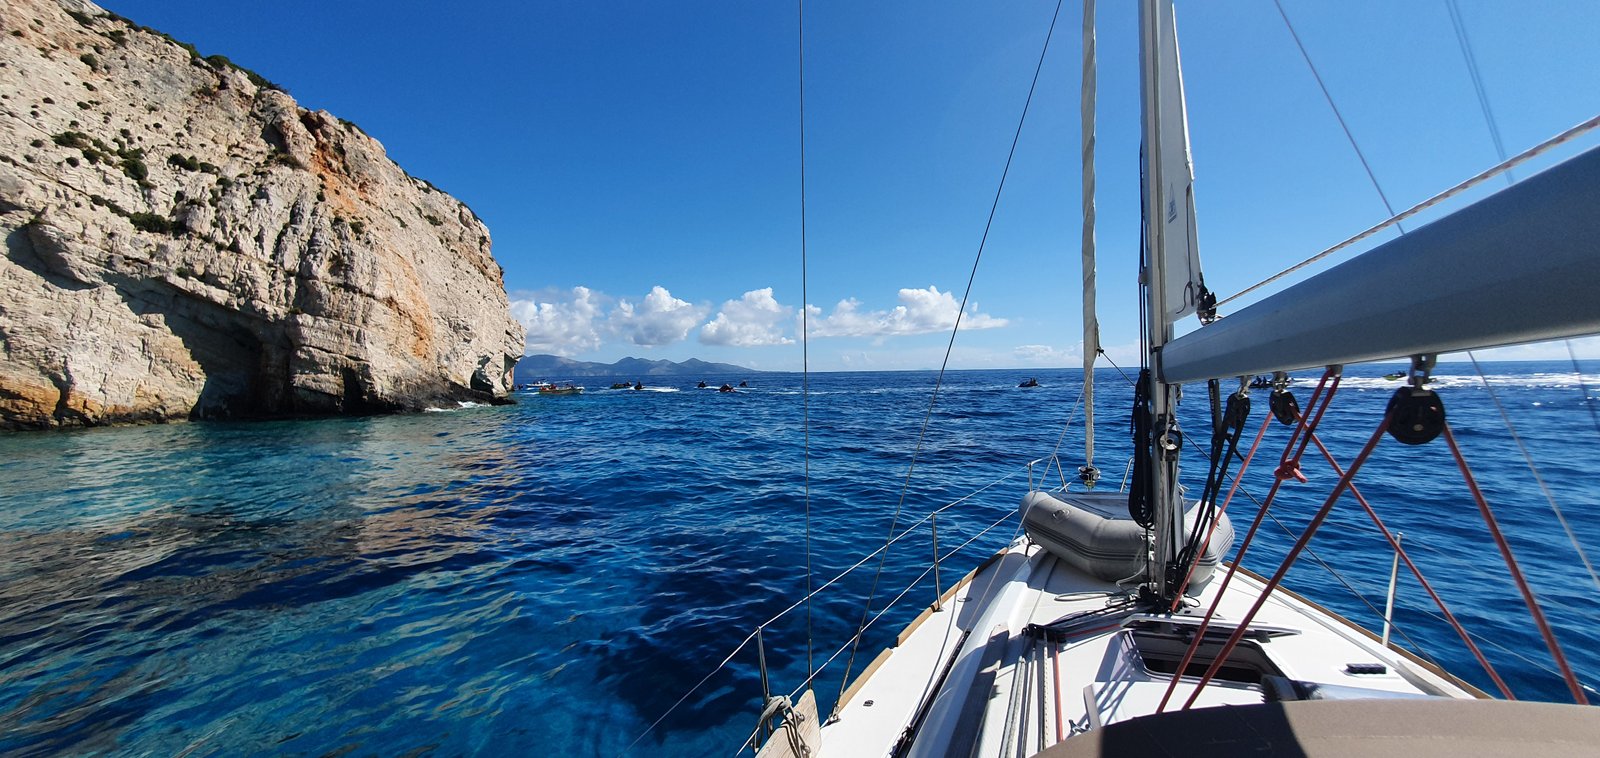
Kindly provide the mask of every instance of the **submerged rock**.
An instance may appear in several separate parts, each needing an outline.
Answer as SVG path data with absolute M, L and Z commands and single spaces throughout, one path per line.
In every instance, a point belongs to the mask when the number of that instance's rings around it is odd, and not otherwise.
M 409 410 L 456 400 L 493 401 L 511 391 L 511 371 L 523 348 L 523 329 L 510 315 L 500 267 L 491 256 L 489 231 L 468 207 L 390 161 L 378 141 L 327 112 L 302 110 L 288 94 L 260 76 L 79 0 L 10 0 L 0 8 L 0 293 L 0 427 L 25 428 L 198 418 L 232 418 Z

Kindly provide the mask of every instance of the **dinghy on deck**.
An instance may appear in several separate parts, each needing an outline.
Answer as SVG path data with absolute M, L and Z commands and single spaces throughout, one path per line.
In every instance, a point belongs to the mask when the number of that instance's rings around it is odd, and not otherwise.
M 1069 565 L 1092 577 L 1121 585 L 1132 585 L 1149 580 L 1149 532 L 1132 519 L 1128 512 L 1126 494 L 1117 492 L 1068 492 L 1059 489 L 1050 491 L 1034 490 L 1024 497 L 1021 507 L 1023 525 L 1029 538 Z M 1199 593 L 1232 543 L 1235 533 L 1225 513 L 1217 515 L 1218 524 L 1194 570 L 1188 591 L 1192 596 Z M 1184 518 L 1192 536 L 1196 527 L 1205 528 L 1198 504 L 1190 500 Z

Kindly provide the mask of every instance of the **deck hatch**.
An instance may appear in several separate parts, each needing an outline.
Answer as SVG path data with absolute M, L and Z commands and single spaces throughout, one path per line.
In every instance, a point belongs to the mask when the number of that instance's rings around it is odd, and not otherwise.
M 1127 632 L 1146 671 L 1154 676 L 1170 677 L 1175 674 L 1193 639 L 1193 630 L 1156 624 L 1132 626 Z M 1248 638 L 1240 641 L 1229 654 L 1225 662 L 1215 675 L 1216 680 L 1258 685 L 1265 676 L 1283 676 L 1283 672 L 1266 653 L 1257 639 L 1268 639 L 1264 631 L 1255 639 Z M 1209 669 L 1224 645 L 1227 638 L 1207 633 L 1182 676 L 1199 678 Z

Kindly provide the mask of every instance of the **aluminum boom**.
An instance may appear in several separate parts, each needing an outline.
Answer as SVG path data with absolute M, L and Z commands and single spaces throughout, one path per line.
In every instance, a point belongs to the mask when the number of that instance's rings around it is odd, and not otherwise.
M 1600 147 L 1558 165 L 1165 345 L 1156 362 L 1162 382 L 1181 383 L 1432 354 L 1579 336 L 1600 332 Z

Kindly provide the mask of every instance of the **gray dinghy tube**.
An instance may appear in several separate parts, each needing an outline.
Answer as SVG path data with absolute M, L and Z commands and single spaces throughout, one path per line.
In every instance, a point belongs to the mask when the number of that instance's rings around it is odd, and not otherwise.
M 1123 585 L 1148 580 L 1147 531 L 1132 520 L 1127 511 L 1127 495 L 1119 492 L 1066 492 L 1059 490 L 1037 490 L 1026 494 L 1021 505 L 1023 525 L 1028 536 L 1048 552 L 1090 576 Z M 1221 560 L 1234 542 L 1234 530 L 1226 514 L 1221 514 L 1210 543 L 1195 569 L 1185 594 L 1197 595 L 1203 590 Z M 1185 521 L 1192 533 L 1198 512 L 1198 502 L 1191 501 L 1186 504 Z

